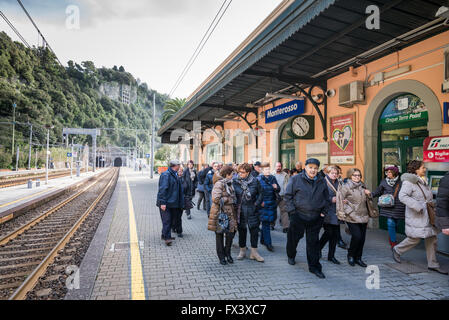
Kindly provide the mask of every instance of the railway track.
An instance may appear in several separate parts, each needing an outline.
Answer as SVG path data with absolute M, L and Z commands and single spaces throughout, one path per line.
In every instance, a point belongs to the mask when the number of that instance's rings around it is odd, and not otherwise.
M 30 179 L 33 180 L 39 179 L 44 180 L 46 176 L 44 172 L 44 174 L 40 174 L 30 175 L 23 177 L 19 177 L 15 178 L 7 177 L 0 179 L 0 189 L 3 188 L 11 187 L 26 184 Z M 50 173 L 49 174 L 49 180 L 52 179 L 69 176 L 70 174 L 70 170 L 62 172 Z M 82 169 L 81 171 L 82 173 L 86 170 Z
M 67 254 L 61 258 L 59 254 L 64 254 L 66 245 L 70 244 L 69 252 L 73 254 L 80 250 L 87 250 L 88 244 L 86 240 L 89 235 L 82 235 L 83 223 L 91 218 L 91 213 L 97 210 L 97 206 L 101 201 L 104 210 L 108 199 L 104 199 L 106 194 L 111 194 L 116 182 L 119 171 L 116 167 L 104 173 L 95 181 L 63 201 L 54 206 L 16 230 L 0 238 L 0 299 L 20 300 L 25 299 L 47 297 L 51 295 L 52 289 L 51 279 L 55 280 L 59 279 L 57 274 L 50 277 L 49 288 L 45 288 L 45 281 L 40 281 L 42 276 L 46 274 L 49 268 L 60 260 L 67 260 Z M 89 234 L 94 233 L 95 226 L 87 228 Z M 37 291 L 33 289 L 36 285 L 41 289 Z

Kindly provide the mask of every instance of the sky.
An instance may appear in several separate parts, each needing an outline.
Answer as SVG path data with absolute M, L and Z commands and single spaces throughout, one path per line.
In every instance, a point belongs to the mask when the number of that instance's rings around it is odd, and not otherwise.
M 50 45 L 65 66 L 70 59 L 76 62 L 91 60 L 98 67 L 122 66 L 136 77 L 161 93 L 169 93 L 222 4 L 224 0 L 40 0 L 22 0 L 24 5 Z M 215 69 L 271 12 L 282 0 L 233 0 L 227 11 L 189 72 L 172 97 L 188 97 Z M 30 45 L 43 45 L 37 33 L 16 0 L 0 0 L 0 9 L 14 25 Z M 14 40 L 20 41 L 3 19 L 0 19 L 0 30 L 5 32 Z M 78 11 L 79 19 L 75 18 Z

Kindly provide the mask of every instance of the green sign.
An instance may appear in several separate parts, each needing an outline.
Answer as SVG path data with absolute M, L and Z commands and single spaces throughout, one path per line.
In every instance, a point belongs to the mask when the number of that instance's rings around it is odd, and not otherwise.
M 426 107 L 420 98 L 414 95 L 410 94 L 406 94 L 397 97 L 389 102 L 385 108 L 380 118 L 380 124 L 395 124 L 418 120 L 428 120 L 428 112 Z

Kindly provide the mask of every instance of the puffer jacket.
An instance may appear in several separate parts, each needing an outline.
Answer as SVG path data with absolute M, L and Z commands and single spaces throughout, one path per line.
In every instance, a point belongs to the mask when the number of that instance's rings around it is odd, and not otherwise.
M 413 238 L 428 238 L 437 235 L 437 229 L 431 226 L 427 212 L 426 199 L 432 199 L 433 197 L 432 192 L 427 184 L 420 178 L 416 174 L 405 173 L 400 177 L 403 183 L 399 196 L 400 201 L 405 204 L 406 208 L 405 215 L 405 232 L 408 237 Z M 426 197 L 424 197 L 423 192 L 424 192 Z M 423 191 L 420 190 L 420 186 Z
M 257 179 L 249 175 L 245 180 L 247 181 L 251 181 L 248 186 L 251 196 L 249 200 L 244 199 L 243 195 L 243 191 L 239 181 L 240 178 L 238 177 L 233 178 L 233 184 L 237 199 L 237 222 L 244 227 L 248 224 L 249 228 L 254 228 L 259 227 L 260 223 L 258 208 L 262 202 L 263 198 L 263 193 L 261 185 Z
M 263 201 L 264 206 L 259 208 L 260 216 L 260 220 L 263 222 L 272 222 L 276 220 L 277 210 L 276 196 L 275 193 L 280 193 L 280 187 L 275 177 L 271 175 L 267 177 L 263 175 L 259 175 L 257 178 L 263 190 Z M 277 184 L 277 189 L 273 189 L 273 184 Z
M 437 201 L 436 210 L 436 224 L 438 228 L 443 229 L 449 229 L 449 172 L 447 172 L 444 177 L 440 181 L 436 201 Z
M 394 195 L 397 187 L 398 191 L 394 200 L 394 207 L 380 207 L 380 215 L 388 218 L 401 219 L 405 219 L 405 206 L 399 199 L 399 193 L 402 186 L 402 183 L 400 179 L 398 179 L 393 187 L 389 185 L 385 179 L 383 179 L 376 190 L 376 191 L 372 193 L 373 198 L 378 197 L 383 195 L 388 194 Z
M 309 221 L 313 221 L 319 218 L 322 214 L 327 215 L 330 206 L 329 199 L 328 188 L 323 178 L 316 176 L 315 180 L 310 179 L 304 171 L 301 171 L 300 173 L 294 176 L 290 177 L 284 197 L 288 214 L 297 214 L 302 220 Z
M 346 183 L 341 186 L 338 190 L 337 195 L 337 201 L 336 206 L 337 212 L 337 216 L 340 220 L 351 223 L 368 223 L 369 219 L 369 215 L 367 205 L 367 197 L 365 193 L 366 186 L 362 183 L 358 184 L 360 185 L 355 184 L 352 180 L 348 179 Z M 348 201 L 348 203 L 344 203 L 344 199 Z
M 214 185 L 212 192 L 212 203 L 208 223 L 208 230 L 215 232 L 217 228 L 218 218 L 220 211 L 220 200 L 223 200 L 223 206 L 222 210 L 226 213 L 229 219 L 229 232 L 235 232 L 237 229 L 237 222 L 235 208 L 236 197 L 234 189 L 231 180 L 229 183 L 228 188 L 231 192 L 229 193 L 227 192 L 226 183 L 224 178 L 220 176 L 219 180 Z

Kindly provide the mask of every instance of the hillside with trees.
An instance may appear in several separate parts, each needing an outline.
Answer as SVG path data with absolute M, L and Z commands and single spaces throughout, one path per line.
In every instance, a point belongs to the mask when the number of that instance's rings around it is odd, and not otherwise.
M 169 97 L 159 93 L 137 80 L 121 66 L 117 68 L 96 67 L 92 61 L 84 61 L 80 63 L 69 61 L 67 67 L 61 66 L 52 52 L 46 48 L 27 48 L 19 42 L 14 42 L 6 33 L 0 32 L 0 169 L 15 160 L 13 155 L 11 160 L 13 104 L 16 103 L 15 117 L 17 123 L 15 127 L 15 146 L 28 146 L 29 130 L 28 122 L 33 124 L 33 149 L 46 143 L 46 135 L 45 124 L 54 126 L 50 133 L 50 145 L 59 145 L 63 143 L 62 127 L 99 128 L 134 128 L 147 130 L 138 133 L 139 144 L 149 144 L 151 124 L 153 94 L 156 93 L 156 118 L 160 119 L 163 107 Z M 99 146 L 113 145 L 122 146 L 135 146 L 135 132 L 123 130 L 103 130 L 97 142 Z M 112 99 L 101 93 L 100 87 L 105 84 L 126 85 L 136 89 L 137 97 L 133 103 L 128 104 Z M 78 136 L 76 143 L 83 144 L 91 140 L 88 136 Z M 155 128 L 159 128 L 159 120 Z

